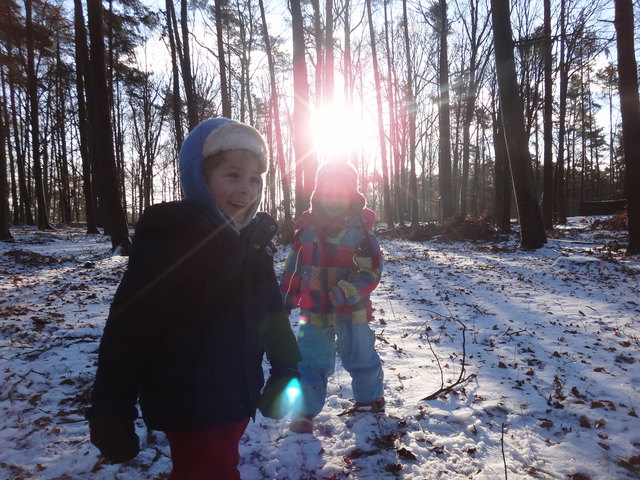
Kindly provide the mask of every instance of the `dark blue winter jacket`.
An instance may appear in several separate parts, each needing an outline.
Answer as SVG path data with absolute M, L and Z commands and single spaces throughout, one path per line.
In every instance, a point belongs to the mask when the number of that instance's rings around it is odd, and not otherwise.
M 276 222 L 266 214 L 258 214 L 251 223 L 237 234 L 225 227 L 198 204 L 185 200 L 150 206 L 138 221 L 128 266 L 114 299 L 100 346 L 98 368 L 88 418 L 116 415 L 136 416 L 135 404 L 138 399 L 143 417 L 149 428 L 167 431 L 196 430 L 239 421 L 254 414 L 264 380 L 262 366 L 265 351 L 273 370 L 295 368 L 300 355 L 283 306 L 274 272 L 271 241 L 276 229 Z

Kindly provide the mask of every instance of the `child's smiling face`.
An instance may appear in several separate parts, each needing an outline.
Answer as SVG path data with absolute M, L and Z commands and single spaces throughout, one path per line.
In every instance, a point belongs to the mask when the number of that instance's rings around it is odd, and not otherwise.
M 218 153 L 215 157 L 215 166 L 209 169 L 205 168 L 205 178 L 209 192 L 220 211 L 232 217 L 236 223 L 241 224 L 247 220 L 246 216 L 260 196 L 261 182 L 259 158 L 252 152 L 242 149 L 235 149 Z

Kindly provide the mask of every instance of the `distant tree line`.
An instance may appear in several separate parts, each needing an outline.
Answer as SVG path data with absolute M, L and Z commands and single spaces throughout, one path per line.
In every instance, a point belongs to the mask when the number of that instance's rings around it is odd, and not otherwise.
M 627 199 L 630 236 L 629 253 L 639 252 L 640 139 L 636 53 L 638 17 L 633 0 L 543 0 L 536 2 L 497 0 L 320 0 L 268 2 L 261 0 L 166 0 L 163 4 L 116 0 L 2 0 L 0 8 L 0 239 L 11 239 L 10 225 L 86 224 L 88 233 L 105 232 L 125 254 L 130 244 L 128 228 L 152 203 L 181 198 L 176 158 L 184 137 L 199 121 L 212 116 L 227 116 L 256 126 L 268 139 L 270 158 L 263 208 L 282 220 L 286 230 L 308 205 L 318 164 L 329 157 L 315 146 L 313 112 L 338 102 L 357 111 L 368 130 L 360 146 L 340 154 L 358 168 L 369 204 L 389 228 L 488 212 L 500 227 L 508 230 L 515 215 L 521 226 L 522 247 L 536 248 L 545 243 L 547 231 L 580 211 L 587 201 Z

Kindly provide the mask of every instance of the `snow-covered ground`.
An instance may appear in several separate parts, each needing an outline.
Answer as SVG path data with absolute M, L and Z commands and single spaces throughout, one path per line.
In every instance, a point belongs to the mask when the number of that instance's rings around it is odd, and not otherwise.
M 257 416 L 240 443 L 242 479 L 522 479 L 529 478 L 587 480 L 640 478 L 640 332 L 639 257 L 624 258 L 615 248 L 624 241 L 623 235 L 590 229 L 592 218 L 572 218 L 570 224 L 557 230 L 544 248 L 534 251 L 518 251 L 516 236 L 497 243 L 440 243 L 382 239 L 386 265 L 382 283 L 373 295 L 378 350 L 384 362 L 387 415 L 337 416 L 351 401 L 350 377 L 338 363 L 330 382 L 326 407 L 318 417 L 315 436 L 290 434 L 286 420 L 277 422 Z M 88 439 L 88 427 L 83 416 L 94 371 L 98 344 L 111 300 L 127 259 L 111 254 L 108 238 L 84 235 L 82 230 L 65 228 L 50 232 L 14 228 L 15 243 L 0 243 L 0 479 L 165 479 L 170 469 L 169 447 L 162 433 L 148 431 L 140 419 L 137 426 L 143 449 L 136 459 L 125 465 L 105 465 Z M 459 380 L 461 384 L 429 401 L 422 399 Z M 278 271 L 287 252 L 283 247 L 278 254 Z M 297 328 L 296 311 L 291 322 Z

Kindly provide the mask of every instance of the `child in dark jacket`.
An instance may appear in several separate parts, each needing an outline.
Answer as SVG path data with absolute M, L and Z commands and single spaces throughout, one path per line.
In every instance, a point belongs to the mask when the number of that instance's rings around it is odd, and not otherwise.
M 325 401 L 328 377 L 334 371 L 336 351 L 340 356 L 344 368 L 350 373 L 355 402 L 351 411 L 384 411 L 383 376 L 380 359 L 374 348 L 375 336 L 368 324 L 371 318 L 370 293 L 377 287 L 382 271 L 382 257 L 378 241 L 372 231 L 376 214 L 365 207 L 365 199 L 358 189 L 358 173 L 349 163 L 329 162 L 320 167 L 317 173 L 315 190 L 311 199 L 311 209 L 299 218 L 293 249 L 287 260 L 281 286 L 287 308 L 301 308 L 300 325 L 297 340 L 303 358 L 298 368 L 301 375 L 302 399 L 295 407 L 297 413 L 289 428 L 295 433 L 313 433 L 313 419 L 322 409 Z
M 91 442 L 113 463 L 127 462 L 138 454 L 140 444 L 134 428 L 138 400 L 147 427 L 167 433 L 173 465 L 170 480 L 239 479 L 238 442 L 257 407 L 267 417 L 282 418 L 290 406 L 284 393 L 289 381 L 298 377 L 296 365 L 301 357 L 283 305 L 273 267 L 273 239 L 277 223 L 265 213 L 256 213 L 262 192 L 262 174 L 266 169 L 264 138 L 251 126 L 223 118 L 202 121 L 188 136 L 180 151 L 180 174 L 185 200 L 149 206 L 137 223 L 128 266 L 114 298 L 99 349 L 98 367 L 87 417 L 90 423 Z M 271 375 L 264 389 L 262 362 L 265 351 L 271 367 Z

